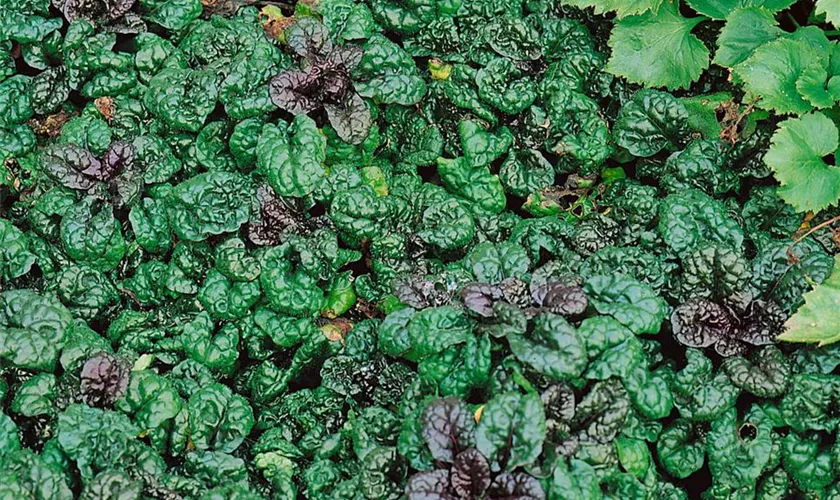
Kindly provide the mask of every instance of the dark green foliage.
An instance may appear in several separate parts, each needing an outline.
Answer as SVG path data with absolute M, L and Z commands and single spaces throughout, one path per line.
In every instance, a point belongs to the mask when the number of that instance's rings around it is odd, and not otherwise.
M 839 497 L 840 360 L 835 347 L 777 345 L 776 338 L 813 288 L 831 279 L 837 246 L 829 197 L 833 178 L 840 50 L 827 26 L 839 19 L 830 2 L 742 1 L 580 0 L 325 0 L 285 3 L 242 0 L 0 0 L 0 499 L 333 500 L 657 500 Z M 775 44 L 792 80 L 756 76 L 772 64 L 765 45 Z M 702 68 L 709 49 L 733 75 Z

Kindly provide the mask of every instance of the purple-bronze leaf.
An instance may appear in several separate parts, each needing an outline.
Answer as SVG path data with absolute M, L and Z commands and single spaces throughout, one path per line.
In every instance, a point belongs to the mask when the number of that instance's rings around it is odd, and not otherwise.
M 115 402 L 126 392 L 129 381 L 130 368 L 127 363 L 106 352 L 101 352 L 94 355 L 85 362 L 80 375 L 82 398 L 86 404 L 96 407 L 109 407 Z

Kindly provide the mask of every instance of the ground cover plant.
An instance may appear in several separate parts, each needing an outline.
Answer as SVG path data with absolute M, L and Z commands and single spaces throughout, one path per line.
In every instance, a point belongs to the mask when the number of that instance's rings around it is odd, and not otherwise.
M 840 499 L 840 315 L 838 123 L 840 119 L 840 8 L 834 0 L 313 0 L 286 3 L 235 0 L 0 0 L 0 499 L 340 500 Z

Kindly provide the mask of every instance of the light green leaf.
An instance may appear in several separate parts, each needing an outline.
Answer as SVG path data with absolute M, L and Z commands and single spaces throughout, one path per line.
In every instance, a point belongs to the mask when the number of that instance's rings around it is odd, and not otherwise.
M 830 107 L 840 98 L 840 77 L 834 75 L 829 79 L 828 71 L 820 63 L 814 63 L 803 70 L 796 82 L 796 88 L 800 95 L 808 102 L 815 107 L 820 109 Z
M 718 49 L 715 54 L 714 63 L 728 67 L 734 66 L 744 61 L 761 45 L 781 37 L 784 32 L 776 26 L 776 22 L 772 13 L 765 9 L 753 7 L 735 10 L 728 18 L 717 40 Z
M 778 190 L 779 196 L 798 211 L 818 211 L 836 203 L 840 197 L 840 168 L 826 163 L 822 157 L 834 153 L 838 145 L 838 129 L 830 119 L 820 112 L 782 121 L 771 140 L 771 145 L 765 157 L 765 162 L 774 172 L 781 186 Z
M 688 4 L 699 13 L 717 19 L 724 19 L 735 10 L 741 7 L 762 7 L 772 12 L 776 12 L 785 9 L 795 2 L 795 0 L 688 0 Z
M 831 344 L 840 340 L 840 320 L 836 317 L 840 309 L 840 256 L 835 256 L 835 265 L 834 270 L 824 282 L 803 295 L 805 302 L 794 315 L 789 318 L 785 324 L 785 331 L 777 337 L 777 340 L 790 342 L 817 343 L 821 346 Z
M 620 19 L 630 15 L 642 14 L 648 11 L 658 9 L 664 0 L 562 0 L 562 4 L 579 8 L 584 8 L 593 7 L 596 14 L 601 14 L 612 11 L 616 11 L 616 16 Z
M 685 88 L 699 78 L 701 74 L 709 65 L 709 51 L 701 41 L 691 33 L 692 29 L 706 18 L 700 17 L 688 19 L 681 16 L 678 11 L 676 5 L 667 2 L 656 11 L 647 12 L 641 15 L 628 17 L 618 22 L 614 28 L 608 43 L 613 51 L 606 68 L 609 73 L 621 76 L 634 83 L 641 83 L 654 87 L 666 87 L 670 89 Z
M 821 56 L 816 47 L 800 36 L 798 39 L 783 38 L 762 44 L 743 62 L 733 67 L 733 71 L 744 83 L 744 89 L 750 94 L 761 97 L 757 105 L 764 109 L 776 111 L 780 113 L 805 113 L 813 108 L 797 91 L 797 80 L 804 70 L 813 64 L 821 64 Z
M 836 0 L 817 0 L 814 13 L 816 15 L 825 14 L 826 20 L 836 27 L 840 27 L 840 3 Z

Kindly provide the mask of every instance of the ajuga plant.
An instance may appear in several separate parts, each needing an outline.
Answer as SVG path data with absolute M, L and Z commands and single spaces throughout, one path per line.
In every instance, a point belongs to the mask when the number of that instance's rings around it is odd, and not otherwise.
M 313 0 L 281 3 L 249 0 L 0 0 L 0 498 L 65 500 L 529 500 L 840 499 L 840 328 L 840 305 L 838 135 L 840 87 L 840 11 L 832 0 Z

